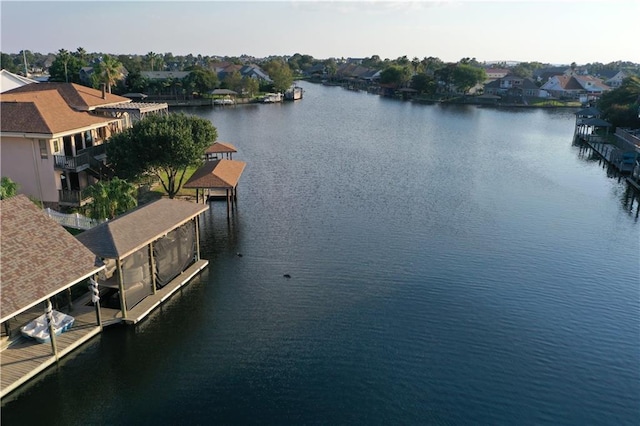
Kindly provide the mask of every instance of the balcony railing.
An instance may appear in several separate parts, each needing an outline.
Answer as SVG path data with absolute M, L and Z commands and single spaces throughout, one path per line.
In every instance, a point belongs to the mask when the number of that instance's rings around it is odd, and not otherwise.
M 54 157 L 55 167 L 66 171 L 79 172 L 91 167 L 96 160 L 97 157 L 104 157 L 106 154 L 106 144 L 101 144 L 78 151 L 76 156 L 55 155 Z
M 58 190 L 59 194 L 59 204 L 67 206 L 81 206 L 87 203 L 91 200 L 91 197 L 87 196 L 84 190 Z

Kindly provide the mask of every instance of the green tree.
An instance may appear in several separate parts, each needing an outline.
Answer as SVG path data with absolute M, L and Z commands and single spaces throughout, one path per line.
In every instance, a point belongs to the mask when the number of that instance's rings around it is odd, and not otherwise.
M 4 199 L 12 197 L 16 195 L 18 190 L 18 184 L 13 181 L 8 177 L 3 176 L 0 181 L 0 199 Z
M 486 80 L 486 73 L 484 69 L 460 63 L 455 66 L 452 75 L 454 84 L 458 90 L 466 94 L 473 86 Z
M 79 73 L 81 68 L 87 64 L 81 61 L 80 59 L 72 55 L 65 49 L 60 49 L 57 54 L 55 59 L 49 69 L 50 79 L 51 81 L 80 83 L 80 78 Z
M 276 60 L 272 60 L 263 66 L 265 70 L 269 75 L 273 83 L 273 89 L 278 92 L 285 92 L 293 83 L 293 74 L 290 68 L 287 64 L 282 61 Z
M 259 90 L 259 84 L 257 79 L 246 76 L 242 78 L 241 85 L 241 91 L 250 97 L 253 97 Z
M 144 93 L 148 89 L 149 85 L 149 80 L 143 77 L 139 71 L 135 72 L 130 72 L 127 76 L 125 80 L 125 88 L 127 92 Z
M 101 181 L 89 187 L 85 190 L 87 195 L 93 200 L 85 206 L 86 209 L 85 214 L 89 217 L 95 219 L 113 219 L 117 216 L 126 212 L 137 206 L 137 191 L 134 185 L 116 177 L 109 181 Z
M 10 72 L 14 73 L 18 73 L 20 71 L 19 67 L 15 64 L 14 60 L 11 55 L 5 53 L 1 53 L 0 56 L 0 67 L 1 69 L 5 69 Z
M 114 85 L 123 78 L 122 65 L 118 60 L 108 55 L 104 55 L 103 60 L 98 65 L 92 75 L 94 79 L 94 86 L 98 86 L 101 84 L 105 84 L 108 93 L 111 93 L 112 86 Z
M 200 94 L 206 93 L 214 89 L 218 86 L 219 82 L 216 74 L 212 71 L 199 66 L 191 67 L 190 74 L 183 79 L 184 86 L 191 92 L 196 92 Z
M 226 74 L 222 82 L 222 87 L 225 88 L 236 91 L 240 91 L 242 87 L 242 77 L 240 73 L 234 70 L 232 73 Z
M 136 123 L 130 128 L 111 137 L 107 149 L 107 155 L 112 166 L 119 177 L 126 179 L 137 179 L 146 174 L 151 174 L 157 177 L 170 198 L 174 198 L 182 186 L 187 168 L 191 166 L 197 166 L 201 164 L 204 151 L 209 146 L 217 139 L 217 131 L 210 121 L 198 117 L 181 114 L 170 114 L 165 116 L 151 115 Z
M 436 84 L 434 78 L 424 73 L 418 73 L 412 77 L 411 87 L 416 90 L 421 94 L 427 94 L 431 95 L 435 94 L 436 88 Z
M 391 84 L 399 87 L 404 85 L 410 81 L 412 72 L 411 72 L 409 63 L 405 66 L 395 65 L 391 65 L 387 67 L 381 72 L 380 77 L 380 83 L 385 84 Z
M 603 94 L 597 104 L 598 108 L 603 112 L 603 117 L 617 127 L 627 127 L 636 128 L 640 127 L 640 118 L 637 117 L 640 112 L 640 77 L 632 76 L 623 80 L 621 86 L 609 92 Z

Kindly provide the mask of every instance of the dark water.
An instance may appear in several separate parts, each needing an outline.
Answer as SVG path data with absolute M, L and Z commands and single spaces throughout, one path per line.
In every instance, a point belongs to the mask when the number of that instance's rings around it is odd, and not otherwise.
M 625 185 L 572 145 L 574 111 L 524 110 L 506 111 L 468 107 L 414 105 L 331 87 L 305 84 L 305 99 L 294 104 L 187 110 L 212 120 L 222 141 L 233 142 L 248 165 L 241 180 L 237 214 L 227 222 L 224 203 L 214 203 L 203 219 L 203 255 L 211 266 L 185 290 L 137 328 L 114 327 L 2 406 L 2 424 L 507 424 L 638 424 L 640 420 L 640 278 L 637 200 L 631 200 Z

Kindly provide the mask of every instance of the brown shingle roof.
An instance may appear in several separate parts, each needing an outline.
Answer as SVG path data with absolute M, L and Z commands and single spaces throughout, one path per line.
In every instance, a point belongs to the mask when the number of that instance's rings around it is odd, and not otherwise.
M 181 225 L 208 209 L 208 205 L 172 199 L 162 199 L 140 207 L 113 220 L 102 224 L 78 235 L 78 240 L 87 246 L 92 252 L 101 257 L 115 259 L 122 258 L 166 234 Z
M 54 134 L 66 132 L 81 128 L 114 121 L 116 119 L 94 116 L 87 112 L 80 112 L 72 109 L 65 101 L 58 90 L 50 90 L 32 91 L 24 93 L 12 91 L 3 93 L 1 97 L 0 132 L 16 132 Z M 27 86 L 41 86 L 40 83 Z
M 73 236 L 48 216 L 24 195 L 16 196 L 0 201 L 1 218 L 0 223 L 0 293 L 1 301 L 0 310 L 1 322 L 29 308 L 100 270 L 104 266 L 95 266 L 96 257 Z
M 73 83 L 41 83 L 39 84 L 31 84 L 16 88 L 4 93 L 5 94 L 36 92 L 48 90 L 55 90 L 59 92 L 62 97 L 70 107 L 80 111 L 84 111 L 91 110 L 98 106 L 103 106 L 127 102 L 131 102 L 131 99 L 108 93 L 105 94 L 105 99 L 102 98 L 102 91 Z
M 206 162 L 203 166 L 199 168 L 183 186 L 185 188 L 234 188 L 237 184 L 246 164 L 245 162 L 233 160 L 222 159 L 220 160 Z
M 236 147 L 230 143 L 224 142 L 218 142 L 220 141 L 216 142 L 208 148 L 205 152 L 205 154 L 226 153 L 236 153 L 237 151 Z

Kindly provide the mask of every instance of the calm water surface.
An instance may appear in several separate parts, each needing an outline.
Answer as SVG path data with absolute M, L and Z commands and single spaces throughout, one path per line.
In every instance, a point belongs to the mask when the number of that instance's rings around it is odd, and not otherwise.
M 2 405 L 2 424 L 432 424 L 441 425 L 494 424 L 639 424 L 640 418 L 640 284 L 637 200 L 631 200 L 626 186 L 572 144 L 573 110 L 497 110 L 466 106 L 416 105 L 304 82 L 305 99 L 295 103 L 186 111 L 212 120 L 221 139 L 239 147 L 235 158 L 248 163 L 239 188 L 238 210 L 227 222 L 224 203 L 215 203 L 201 219 L 203 257 L 211 260 L 208 269 L 177 296 L 138 327 L 114 327 Z

